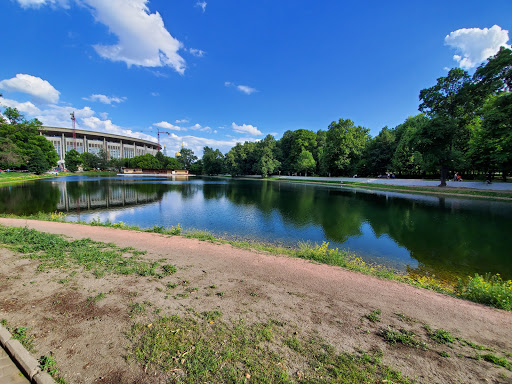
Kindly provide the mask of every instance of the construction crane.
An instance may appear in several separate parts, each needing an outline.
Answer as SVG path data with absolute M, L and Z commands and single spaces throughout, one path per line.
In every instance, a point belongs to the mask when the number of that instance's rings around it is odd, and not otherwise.
M 75 117 L 74 110 L 71 114 L 70 112 L 72 122 L 73 136 L 73 149 L 76 150 L 76 137 L 75 120 L 76 120 Z
M 160 143 L 160 133 L 164 133 L 170 135 L 170 133 L 165 131 L 160 131 L 158 127 L 157 129 L 157 133 L 158 143 L 158 151 L 159 153 L 161 148 Z

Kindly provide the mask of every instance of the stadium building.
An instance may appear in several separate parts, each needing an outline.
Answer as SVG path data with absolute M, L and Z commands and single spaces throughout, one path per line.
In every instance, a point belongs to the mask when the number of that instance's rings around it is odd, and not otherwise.
M 98 154 L 102 148 L 108 154 L 108 159 L 131 158 L 142 155 L 149 154 L 156 155 L 158 151 L 158 144 L 150 141 L 130 137 L 98 132 L 76 129 L 76 150 L 80 153 L 88 152 Z M 59 163 L 63 162 L 68 151 L 74 148 L 73 129 L 69 128 L 47 127 L 42 127 L 40 134 L 50 141 L 53 145 L 60 159 Z

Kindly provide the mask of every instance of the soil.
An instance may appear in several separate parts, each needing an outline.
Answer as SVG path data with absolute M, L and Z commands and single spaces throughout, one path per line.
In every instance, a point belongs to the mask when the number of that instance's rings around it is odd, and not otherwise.
M 457 299 L 430 291 L 345 270 L 341 268 L 317 264 L 303 260 L 238 249 L 226 244 L 217 244 L 181 237 L 74 224 L 14 219 L 0 219 L 0 225 L 25 226 L 50 233 L 63 234 L 73 239 L 86 238 L 147 251 L 143 258 L 176 265 L 179 272 L 164 279 L 136 276 L 107 275 L 98 279 L 86 271 L 69 278 L 69 270 L 52 270 L 40 273 L 36 272 L 39 261 L 26 259 L 5 248 L 0 248 L 0 319 L 6 319 L 10 325 L 29 328 L 35 339 L 36 356 L 54 354 L 63 377 L 68 383 L 159 383 L 161 378 L 147 375 L 135 361 L 126 358 L 130 344 L 125 335 L 136 321 L 148 322 L 162 315 L 186 315 L 192 307 L 196 312 L 221 311 L 225 322 L 243 320 L 248 324 L 276 319 L 300 335 L 318 335 L 342 352 L 381 350 L 383 354 L 382 362 L 420 383 L 467 383 L 471 382 L 512 383 L 512 372 L 475 357 L 480 352 L 456 342 L 450 346 L 435 343 L 426 336 L 424 324 L 449 331 L 454 336 L 491 348 L 496 355 L 503 356 L 512 352 L 512 313 Z M 430 346 L 427 350 L 386 343 L 378 333 L 387 326 L 412 330 Z M 181 286 L 170 292 L 166 287 L 166 283 L 188 281 L 188 287 L 199 288 L 185 297 L 177 297 Z M 151 302 L 145 314 L 132 314 L 131 304 Z M 377 308 L 381 310 L 381 321 L 373 324 L 364 317 Z M 104 299 L 96 303 L 87 300 L 101 292 L 108 293 Z M 289 368 L 293 375 L 301 368 L 296 365 Z M 163 310 L 158 316 L 153 313 L 156 308 Z M 451 357 L 441 357 L 440 352 L 447 352 Z M 225 292 L 220 297 L 214 292 Z

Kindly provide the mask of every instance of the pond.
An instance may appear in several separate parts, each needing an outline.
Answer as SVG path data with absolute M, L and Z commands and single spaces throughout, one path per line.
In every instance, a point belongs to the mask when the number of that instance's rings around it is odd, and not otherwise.
M 512 278 L 512 257 L 510 238 L 512 203 L 479 199 L 469 199 L 353 189 L 336 185 L 330 186 L 270 181 L 215 178 L 177 177 L 171 179 L 152 177 L 102 177 L 73 176 L 41 180 L 0 188 L 0 212 L 27 215 L 39 212 L 64 212 L 68 221 L 109 220 L 147 228 L 155 226 L 171 227 L 179 224 L 186 229 L 206 230 L 222 238 L 257 241 L 286 246 L 296 246 L 300 240 L 315 243 L 329 242 L 330 246 L 353 251 L 365 260 L 412 273 L 417 273 L 449 279 L 476 273 L 499 273 L 506 279 Z

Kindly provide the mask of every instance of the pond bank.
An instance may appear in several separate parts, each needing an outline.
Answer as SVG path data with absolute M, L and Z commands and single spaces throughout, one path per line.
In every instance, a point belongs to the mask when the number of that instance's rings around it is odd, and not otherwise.
M 62 271 L 32 275 L 37 267 L 33 261 L 17 261 L 11 256 L 4 256 L 6 261 L 0 268 L 0 314 L 13 323 L 26 322 L 39 334 L 49 334 L 39 341 L 42 354 L 52 349 L 63 366 L 63 371 L 70 382 L 92 382 L 95 374 L 126 365 L 122 358 L 124 347 L 121 324 L 129 325 L 131 321 L 126 315 L 110 318 L 105 305 L 116 306 L 112 313 L 127 311 L 120 296 L 129 297 L 128 291 L 137 290 L 131 300 L 142 303 L 151 302 L 152 308 L 161 308 L 164 314 L 186 313 L 191 308 L 200 313 L 204 311 L 220 311 L 225 319 L 242 320 L 249 324 L 274 320 L 290 325 L 298 335 L 317 334 L 339 350 L 351 352 L 377 348 L 383 352 L 382 362 L 421 382 L 480 382 L 490 378 L 510 378 L 510 372 L 482 360 L 474 360 L 475 352 L 458 347 L 454 349 L 463 357 L 439 357 L 443 347 L 431 342 L 427 351 L 406 347 L 408 351 L 385 343 L 380 335 L 386 327 L 409 329 L 419 337 L 426 338 L 423 323 L 434 329 L 443 329 L 460 338 L 490 348 L 498 354 L 512 353 L 512 317 L 509 313 L 425 290 L 348 271 L 341 268 L 316 264 L 308 261 L 253 252 L 235 248 L 226 244 L 217 244 L 176 236 L 168 237 L 156 234 L 66 223 L 13 219 L 0 219 L 2 225 L 33 228 L 40 231 L 66 235 L 73 239 L 87 238 L 145 251 L 144 259 L 155 261 L 163 259 L 177 266 L 176 282 L 185 282 L 183 291 L 171 298 L 160 287 L 163 281 L 109 276 L 98 278 L 70 277 L 71 283 L 58 283 L 66 273 Z M 51 316 L 52 308 L 40 307 L 47 301 L 53 303 L 59 294 L 76 302 L 111 288 L 113 292 L 97 312 L 102 322 L 83 316 L 85 320 L 72 324 L 58 312 Z M 364 317 L 376 309 L 381 312 L 379 323 L 368 322 Z M 46 320 L 48 316 L 63 317 L 60 330 Z M 80 354 L 97 348 L 79 348 L 90 342 L 99 343 L 98 351 L 85 356 Z M 70 308 L 63 308 L 76 319 L 81 320 Z M 107 337 L 101 332 L 112 332 L 116 334 Z M 145 324 L 153 323 L 149 314 Z M 7 279 L 17 274 L 17 279 Z M 71 287 L 77 288 L 65 293 Z

